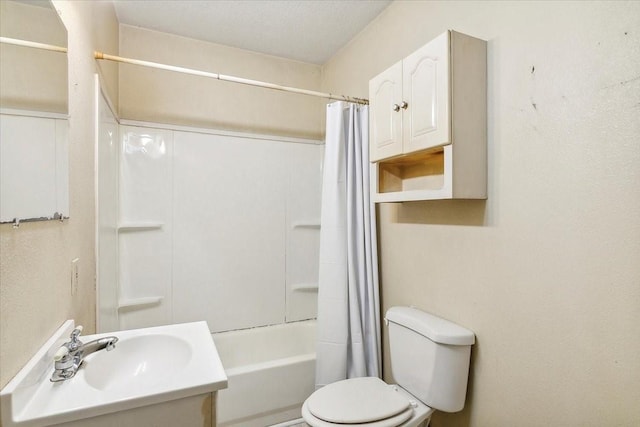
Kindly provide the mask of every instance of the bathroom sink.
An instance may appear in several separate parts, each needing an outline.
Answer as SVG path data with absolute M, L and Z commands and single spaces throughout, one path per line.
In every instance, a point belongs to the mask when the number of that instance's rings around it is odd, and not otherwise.
M 99 390 L 106 391 L 122 391 L 132 387 L 144 389 L 172 380 L 176 377 L 183 374 L 183 369 L 187 366 L 193 355 L 193 350 L 185 340 L 171 335 L 153 334 L 128 338 L 119 340 L 114 350 L 96 352 L 86 358 L 82 368 L 87 384 Z
M 85 336 L 80 337 L 84 343 L 97 339 L 114 335 L 119 339 L 112 351 L 98 351 L 87 356 L 82 365 L 73 378 L 56 383 L 48 381 L 53 372 L 53 355 L 68 338 L 74 327 L 73 321 L 67 321 L 0 393 L 0 425 L 5 427 L 20 426 L 36 427 L 78 420 L 213 392 L 227 387 L 227 378 L 206 322 L 189 323 Z

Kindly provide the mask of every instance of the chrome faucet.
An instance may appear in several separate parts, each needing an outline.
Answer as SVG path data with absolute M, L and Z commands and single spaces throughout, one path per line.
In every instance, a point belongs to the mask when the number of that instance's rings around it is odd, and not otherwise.
M 52 382 L 64 381 L 73 377 L 81 366 L 85 357 L 97 351 L 103 350 L 110 351 L 114 349 L 118 338 L 113 336 L 98 339 L 85 343 L 78 339 L 84 327 L 78 325 L 72 332 L 70 336 L 70 341 L 63 344 L 54 355 L 54 364 L 55 370 L 50 380 Z

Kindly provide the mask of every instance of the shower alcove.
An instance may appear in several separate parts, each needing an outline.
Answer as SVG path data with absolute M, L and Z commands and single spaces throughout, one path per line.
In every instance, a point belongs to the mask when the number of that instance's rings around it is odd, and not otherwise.
M 281 328 L 301 322 L 305 340 L 313 344 L 317 301 L 320 202 L 323 150 L 321 141 L 265 135 L 259 135 L 118 119 L 99 87 L 99 79 L 96 75 L 97 119 L 98 250 L 97 327 L 100 332 L 206 320 L 223 357 L 223 364 L 233 366 L 233 375 L 229 375 L 229 391 L 247 385 L 247 376 L 227 342 L 238 342 L 236 338 L 217 339 L 217 335 L 252 329 L 255 357 L 271 357 L 263 341 L 274 334 L 295 339 L 287 330 L 270 332 L 271 327 Z M 300 347 L 305 362 L 301 366 L 296 355 L 277 356 L 297 363 L 305 372 L 293 386 L 299 395 L 277 400 L 281 407 L 259 408 L 244 413 L 223 406 L 236 399 L 219 394 L 218 425 L 264 426 L 297 418 L 296 409 L 313 390 L 315 354 L 313 345 Z M 262 378 L 265 372 L 255 373 Z

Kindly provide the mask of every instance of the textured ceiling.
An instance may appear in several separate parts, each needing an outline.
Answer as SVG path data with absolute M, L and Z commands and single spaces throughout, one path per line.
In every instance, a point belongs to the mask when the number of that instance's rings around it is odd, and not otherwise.
M 183 36 L 316 64 L 323 64 L 379 14 L 393 0 L 242 0 L 238 1 L 216 0 L 203 1 L 187 0 L 180 1 L 160 0 L 114 0 L 117 15 L 120 23 Z

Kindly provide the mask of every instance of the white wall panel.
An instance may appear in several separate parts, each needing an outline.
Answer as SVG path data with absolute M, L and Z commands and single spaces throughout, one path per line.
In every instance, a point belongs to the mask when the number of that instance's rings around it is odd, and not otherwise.
M 238 135 L 204 133 L 183 129 L 174 131 L 142 126 L 121 126 L 119 253 L 119 326 L 126 329 L 176 322 L 206 320 L 213 332 L 254 327 L 316 317 L 318 247 L 321 179 L 323 146 L 282 141 Z
M 171 323 L 171 237 L 167 230 L 163 229 L 156 230 L 141 230 L 120 232 L 119 237 L 120 280 L 119 322 L 121 329 L 131 329 L 155 326 Z M 162 297 L 157 302 L 149 303 L 149 298 Z
M 173 273 L 174 321 L 207 320 L 213 332 L 285 322 L 285 218 L 286 176 L 285 144 L 265 140 L 182 132 L 175 132 L 174 172 L 174 269 Z
M 171 323 L 172 231 L 172 161 L 173 131 L 148 128 L 123 126 L 121 130 L 120 201 L 119 241 L 120 279 L 120 327 L 126 329 Z M 162 297 L 161 302 L 146 304 L 147 298 Z
M 320 217 L 322 178 L 322 162 L 325 145 L 295 144 L 286 144 L 287 172 L 287 221 L 286 237 L 287 241 L 286 256 L 286 321 L 293 321 L 312 318 L 317 316 L 317 299 Z
M 121 221 L 125 223 L 131 222 L 170 221 L 171 203 L 171 151 L 173 131 L 140 127 L 122 126 L 121 165 Z

